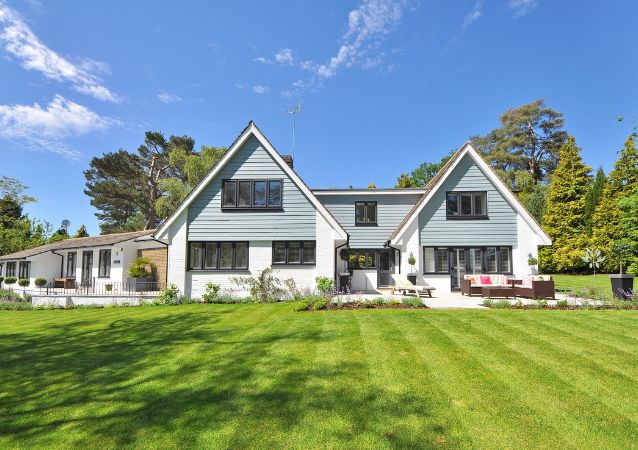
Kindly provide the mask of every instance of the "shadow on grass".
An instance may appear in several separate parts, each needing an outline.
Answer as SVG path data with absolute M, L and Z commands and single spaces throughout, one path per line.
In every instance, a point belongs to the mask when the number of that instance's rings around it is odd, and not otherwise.
M 239 314 L 229 314 L 227 309 L 212 307 L 189 313 L 175 309 L 169 314 L 141 314 L 101 316 L 94 312 L 90 321 L 79 314 L 64 323 L 54 320 L 46 322 L 34 332 L 15 332 L 0 335 L 0 446 L 98 446 L 102 447 L 145 446 L 191 447 L 221 445 L 235 447 L 281 447 L 292 438 L 294 446 L 303 446 L 299 438 L 317 447 L 325 438 L 348 445 L 356 434 L 370 434 L 371 442 L 407 446 L 435 444 L 423 440 L 447 435 L 447 428 L 418 396 L 393 394 L 369 383 L 365 361 L 346 361 L 342 358 L 318 363 L 310 356 L 323 339 L 339 339 L 338 335 L 327 338 L 322 335 L 320 320 L 288 321 L 265 315 L 250 320 Z M 429 424 L 425 430 L 402 421 L 406 417 Z M 325 430 L 335 421 L 345 423 L 344 427 Z M 292 436 L 294 430 L 305 437 Z

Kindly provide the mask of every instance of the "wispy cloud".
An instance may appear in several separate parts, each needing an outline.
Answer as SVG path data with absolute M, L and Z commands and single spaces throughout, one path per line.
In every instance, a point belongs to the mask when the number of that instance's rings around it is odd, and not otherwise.
M 262 94 L 266 93 L 270 91 L 270 89 L 268 86 L 264 86 L 260 84 L 257 84 L 251 87 L 251 89 L 257 94 Z
M 0 105 L 0 137 L 17 142 L 27 148 L 34 150 L 54 152 L 70 159 L 78 159 L 82 154 L 66 144 L 64 139 L 77 137 L 104 130 L 112 126 L 121 124 L 118 119 L 102 116 L 83 106 L 66 99 L 60 95 L 56 95 L 53 100 L 44 107 L 36 103 L 32 105 Z
M 103 85 L 101 79 L 94 74 L 101 71 L 98 65 L 103 69 L 105 65 L 96 61 L 88 60 L 76 65 L 64 58 L 48 47 L 33 33 L 31 29 L 16 11 L 10 8 L 0 0 L 0 40 L 3 44 L 6 52 L 20 60 L 23 68 L 27 70 L 34 70 L 42 73 L 46 78 L 60 82 L 69 82 L 76 91 L 104 101 L 119 102 L 120 98 Z
M 265 64 L 271 64 L 292 65 L 294 62 L 293 51 L 289 48 L 285 48 L 277 52 L 272 59 L 264 56 L 260 56 L 253 58 L 253 61 L 258 63 Z
M 348 29 L 342 38 L 342 43 L 335 56 L 331 57 L 327 63 L 316 66 L 316 72 L 320 77 L 327 78 L 333 77 L 342 66 L 349 67 L 373 59 L 378 55 L 370 55 L 370 53 L 377 49 L 384 38 L 393 31 L 403 15 L 403 11 L 406 5 L 406 1 L 378 0 L 363 0 L 358 7 L 348 13 Z
M 461 27 L 463 30 L 479 19 L 483 15 L 482 10 L 483 4 L 482 0 L 475 3 L 473 9 L 469 13 L 465 15 Z
M 174 94 L 171 94 L 166 92 L 162 92 L 157 95 L 158 100 L 163 103 L 167 104 L 176 103 L 182 102 L 182 98 Z
M 525 15 L 529 13 L 535 9 L 538 5 L 538 0 L 508 0 L 508 7 L 513 10 L 516 17 L 520 17 Z

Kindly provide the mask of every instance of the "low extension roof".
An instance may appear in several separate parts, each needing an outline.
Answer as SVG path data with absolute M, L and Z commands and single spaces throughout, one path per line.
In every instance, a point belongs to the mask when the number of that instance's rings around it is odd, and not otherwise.
M 119 233 L 103 235 L 93 237 L 75 238 L 68 239 L 13 253 L 0 256 L 0 261 L 23 259 L 50 251 L 80 248 L 106 246 L 113 245 L 130 240 L 151 235 L 156 231 L 154 229 L 140 231 Z

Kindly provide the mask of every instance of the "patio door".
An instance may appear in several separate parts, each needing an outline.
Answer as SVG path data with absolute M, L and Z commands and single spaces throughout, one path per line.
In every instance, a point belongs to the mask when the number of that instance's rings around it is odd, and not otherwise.
M 466 253 L 465 249 L 453 248 L 455 249 L 451 249 L 449 261 L 451 278 L 451 290 L 459 290 L 461 286 L 461 281 L 467 272 L 466 263 Z
M 392 279 L 391 277 L 394 270 L 394 250 L 379 250 L 378 253 L 377 275 L 377 287 L 386 287 L 392 285 Z
M 84 251 L 82 255 L 82 266 L 81 281 L 83 285 L 88 284 L 91 280 L 92 276 L 93 256 L 93 251 Z

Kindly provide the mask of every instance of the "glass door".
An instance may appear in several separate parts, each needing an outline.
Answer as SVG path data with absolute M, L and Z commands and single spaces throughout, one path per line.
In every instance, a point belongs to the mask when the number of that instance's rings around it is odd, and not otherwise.
M 394 250 L 379 250 L 378 254 L 377 277 L 378 275 L 377 283 L 377 287 L 385 287 L 391 285 L 391 277 L 393 270 L 393 260 Z
M 451 282 L 451 286 L 452 290 L 459 290 L 461 286 L 461 281 L 466 273 L 466 256 L 465 249 L 460 249 L 451 249 L 450 266 Z
M 81 281 L 83 285 L 88 284 L 91 280 L 91 276 L 93 261 L 93 251 L 84 251 L 82 257 L 82 268 Z
M 471 274 L 480 274 L 484 273 L 483 269 L 482 258 L 482 248 L 469 248 L 468 273 Z

